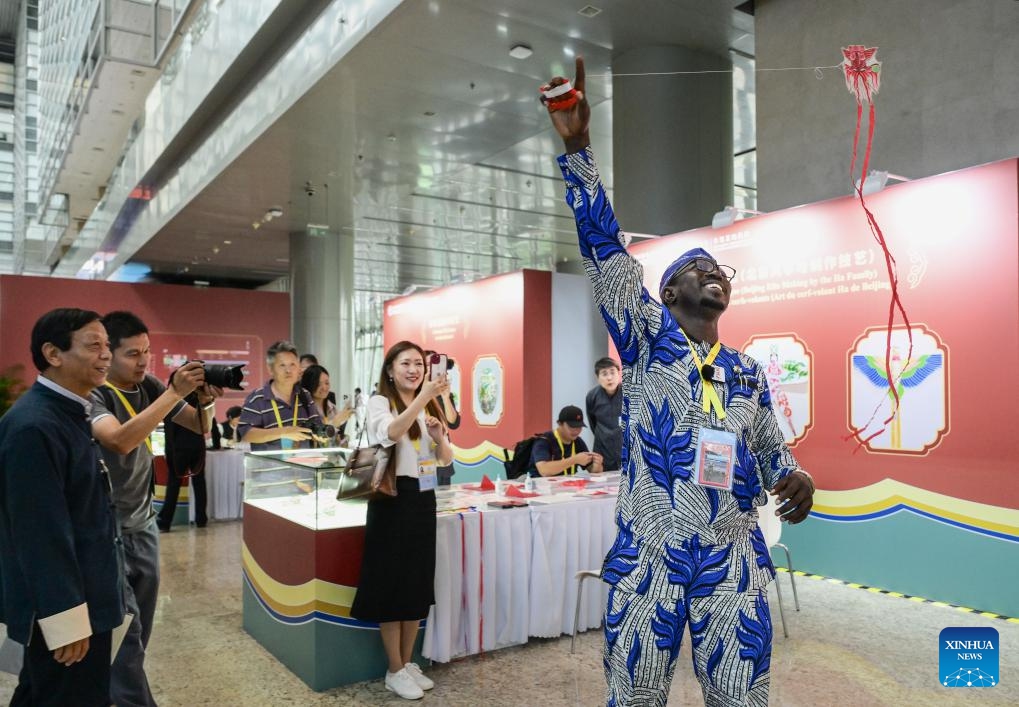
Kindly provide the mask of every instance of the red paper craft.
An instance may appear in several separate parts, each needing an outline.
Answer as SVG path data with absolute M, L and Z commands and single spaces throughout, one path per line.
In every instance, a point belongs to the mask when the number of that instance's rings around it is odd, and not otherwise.
M 495 485 L 487 475 L 484 475 L 480 483 L 478 484 L 463 484 L 462 488 L 471 491 L 495 491 Z
M 582 489 L 586 487 L 588 480 L 586 479 L 571 479 L 560 482 L 560 486 L 564 488 L 575 488 Z
M 520 490 L 517 486 L 511 486 L 505 491 L 505 496 L 517 498 L 531 498 L 539 496 L 539 494 Z
M 863 189 L 867 176 L 875 127 L 875 110 L 873 99 L 880 89 L 881 63 L 876 60 L 877 47 L 866 47 L 862 45 L 852 45 L 842 48 L 843 60 L 842 64 L 847 88 L 857 99 L 857 113 L 852 152 L 850 175 L 872 234 L 883 251 L 891 290 L 891 300 L 888 313 L 886 345 L 886 371 L 890 371 L 892 348 L 891 341 L 896 311 L 900 313 L 909 338 L 909 351 L 906 362 L 907 369 L 912 355 L 913 342 L 909 319 L 899 297 L 896 262 L 890 251 L 883 233 L 873 214 L 866 205 Z M 845 439 L 856 438 L 857 450 L 875 436 L 879 435 L 896 416 L 899 408 L 898 380 L 889 375 L 889 388 L 893 401 L 892 410 L 879 429 L 865 438 L 861 437 L 861 432 L 869 427 L 880 406 L 880 402 L 868 422 L 860 428 L 851 428 L 851 434 Z M 868 131 L 860 178 L 855 180 L 855 170 L 859 137 L 862 121 L 864 100 L 869 104 Z

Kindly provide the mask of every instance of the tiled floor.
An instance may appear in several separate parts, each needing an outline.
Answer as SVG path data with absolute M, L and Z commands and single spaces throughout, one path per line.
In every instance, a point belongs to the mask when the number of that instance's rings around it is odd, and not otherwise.
M 1019 705 L 1019 625 L 806 578 L 798 579 L 801 612 L 787 611 L 790 639 L 782 639 L 777 614 L 772 669 L 771 705 L 809 706 Z M 409 704 L 385 691 L 380 682 L 364 683 L 317 693 L 309 689 L 241 629 L 240 523 L 215 523 L 202 530 L 180 530 L 161 536 L 163 580 L 159 611 L 146 665 L 156 699 L 162 707 L 209 705 L 245 706 L 316 705 L 348 706 Z M 576 655 L 569 655 L 569 638 L 535 641 L 528 645 L 425 669 L 438 685 L 420 704 L 463 707 L 479 705 L 549 707 L 604 704 L 600 631 L 581 635 Z M 983 689 L 946 689 L 937 685 L 938 635 L 944 626 L 992 626 L 1000 633 L 1001 685 Z M 703 705 L 690 665 L 689 641 L 685 638 L 669 705 Z M 4 674 L 0 678 L 0 699 L 7 701 L 17 680 Z M 786 591 L 785 602 L 791 605 L 791 593 Z

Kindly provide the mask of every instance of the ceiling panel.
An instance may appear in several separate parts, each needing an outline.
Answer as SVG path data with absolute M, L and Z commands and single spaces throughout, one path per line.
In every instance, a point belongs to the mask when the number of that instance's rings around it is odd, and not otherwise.
M 568 257 L 576 258 L 576 233 L 555 160 L 562 147 L 537 99 L 539 84 L 554 74 L 572 72 L 572 54 L 584 54 L 589 73 L 588 94 L 593 106 L 593 142 L 610 189 L 612 170 L 612 81 L 605 75 L 614 54 L 632 47 L 662 43 L 684 44 L 727 56 L 728 47 L 752 32 L 752 18 L 731 9 L 738 1 L 642 0 L 639 12 L 620 0 L 593 2 L 605 11 L 592 19 L 576 14 L 584 2 L 503 0 L 497 5 L 455 0 L 404 3 L 132 258 L 163 274 L 187 269 L 194 277 L 266 280 L 287 274 L 289 234 L 312 222 L 355 235 L 356 288 L 385 294 L 526 267 L 548 269 Z M 510 46 L 519 41 L 531 46 L 535 54 L 522 62 L 508 56 Z M 253 228 L 270 206 L 281 206 L 285 216 Z

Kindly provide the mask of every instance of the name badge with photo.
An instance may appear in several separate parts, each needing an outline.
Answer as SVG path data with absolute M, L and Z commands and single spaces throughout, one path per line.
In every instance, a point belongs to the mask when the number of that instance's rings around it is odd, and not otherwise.
M 699 485 L 718 489 L 731 490 L 733 482 L 737 439 L 735 433 L 710 427 L 700 428 L 695 460 L 695 473 L 694 482 Z
M 437 489 L 437 482 L 436 463 L 435 459 L 419 459 L 419 491 L 425 491 Z

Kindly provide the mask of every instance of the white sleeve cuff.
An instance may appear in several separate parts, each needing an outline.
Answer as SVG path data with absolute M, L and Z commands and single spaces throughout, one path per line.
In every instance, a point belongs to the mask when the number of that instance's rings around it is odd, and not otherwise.
M 37 619 L 48 648 L 53 650 L 90 636 L 92 632 L 86 602 L 75 607 L 47 617 Z

